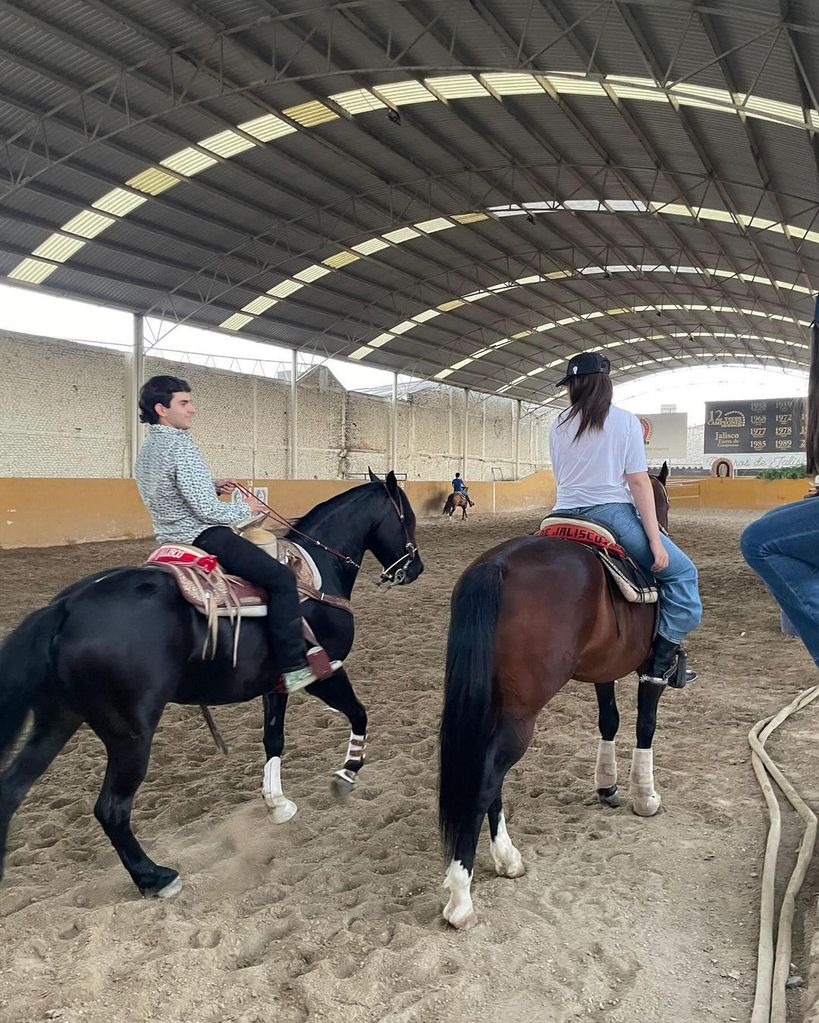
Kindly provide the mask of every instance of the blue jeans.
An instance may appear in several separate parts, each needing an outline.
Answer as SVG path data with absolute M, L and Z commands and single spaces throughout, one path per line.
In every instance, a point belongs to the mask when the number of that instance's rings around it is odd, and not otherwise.
M 819 665 L 819 498 L 811 498 L 774 508 L 744 530 L 740 539 L 741 551 L 748 565 L 762 578 L 796 630 L 815 662 Z
M 658 633 L 672 643 L 681 643 L 685 636 L 699 625 L 702 617 L 702 608 L 699 596 L 697 569 L 688 557 L 666 535 L 661 535 L 662 542 L 669 555 L 668 567 L 656 574 L 660 587 L 660 609 Z M 554 514 L 579 515 L 596 521 L 610 529 L 636 563 L 649 573 L 654 560 L 649 543 L 636 508 L 629 503 L 611 503 L 601 505 L 554 510 Z

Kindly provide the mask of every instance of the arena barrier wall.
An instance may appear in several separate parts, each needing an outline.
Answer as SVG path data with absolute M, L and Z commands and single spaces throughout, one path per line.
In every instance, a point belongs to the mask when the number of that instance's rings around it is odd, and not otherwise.
M 139 497 L 134 481 L 126 479 L 23 478 L 0 477 L 0 549 L 53 546 L 106 540 L 144 538 L 151 535 L 150 519 Z M 544 470 L 517 481 L 477 482 L 470 486 L 470 495 L 476 503 L 476 514 L 532 510 L 534 514 L 552 507 L 555 491 L 552 474 Z M 255 486 L 268 486 L 268 503 L 287 517 L 298 516 L 316 504 L 360 484 L 353 481 L 323 480 L 271 480 L 255 479 Z M 438 517 L 451 487 L 448 482 L 407 481 L 405 489 L 419 518 Z
M 766 510 L 782 504 L 802 499 L 806 495 L 809 484 L 806 479 L 792 480 L 788 479 L 768 480 L 745 477 L 733 478 L 706 478 L 684 481 L 669 480 L 669 494 L 672 504 L 672 515 L 674 507 L 697 508 L 752 509 Z

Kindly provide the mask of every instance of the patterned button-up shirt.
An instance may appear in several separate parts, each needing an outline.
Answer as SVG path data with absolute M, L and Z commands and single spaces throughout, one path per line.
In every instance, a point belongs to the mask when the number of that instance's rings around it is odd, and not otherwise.
M 157 424 L 149 426 L 149 435 L 138 455 L 135 466 L 135 477 L 140 494 L 152 517 L 156 537 L 159 542 L 191 543 L 203 530 L 214 525 L 235 526 L 249 521 L 254 515 L 245 501 L 237 500 L 227 503 L 218 499 L 210 472 L 197 446 L 186 430 Z

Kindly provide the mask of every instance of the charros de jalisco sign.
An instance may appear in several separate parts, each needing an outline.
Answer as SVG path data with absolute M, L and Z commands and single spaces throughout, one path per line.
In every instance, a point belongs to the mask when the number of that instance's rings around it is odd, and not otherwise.
M 705 405 L 704 450 L 706 455 L 729 455 L 735 464 L 749 467 L 797 463 L 805 448 L 805 404 L 802 398 L 778 398 L 743 401 L 710 402 Z

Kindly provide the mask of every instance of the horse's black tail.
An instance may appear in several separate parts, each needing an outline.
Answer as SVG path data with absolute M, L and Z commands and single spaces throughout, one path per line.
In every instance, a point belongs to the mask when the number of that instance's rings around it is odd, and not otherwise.
M 23 727 L 27 714 L 32 708 L 40 691 L 47 680 L 51 664 L 53 643 L 66 617 L 65 601 L 57 601 L 29 615 L 6 639 L 0 648 L 0 761 L 8 750 Z
M 453 502 L 453 497 L 450 493 L 447 498 L 443 507 L 442 511 L 442 515 L 445 515 L 449 512 Z
M 502 598 L 502 570 L 498 563 L 485 562 L 468 569 L 459 581 L 453 595 L 448 640 L 444 702 L 440 734 L 439 827 L 445 856 L 452 857 L 459 834 L 473 827 L 485 774 L 487 755 L 493 731 L 492 692 L 495 630 Z

